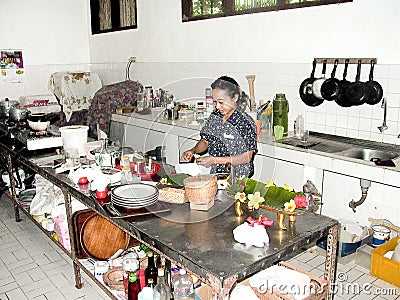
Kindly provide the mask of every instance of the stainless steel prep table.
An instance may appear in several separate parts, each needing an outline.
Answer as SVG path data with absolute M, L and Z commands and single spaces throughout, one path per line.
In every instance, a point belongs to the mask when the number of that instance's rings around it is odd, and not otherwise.
M 338 221 L 330 218 L 312 213 L 306 213 L 297 217 L 297 222 L 286 230 L 281 230 L 276 227 L 276 214 L 265 211 L 261 212 L 275 221 L 273 226 L 267 228 L 271 243 L 263 248 L 247 247 L 238 243 L 233 238 L 232 230 L 238 225 L 244 222 L 245 218 L 235 216 L 234 208 L 230 205 L 224 212 L 208 220 L 194 223 L 178 223 L 168 219 L 168 215 L 154 215 L 137 217 L 125 219 L 113 218 L 91 197 L 80 192 L 76 186 L 64 174 L 55 174 L 54 170 L 49 167 L 41 167 L 32 160 L 31 153 L 25 151 L 11 141 L 4 139 L 0 142 L 0 148 L 8 154 L 9 160 L 9 172 L 12 172 L 12 164 L 22 165 L 41 175 L 62 189 L 64 193 L 72 247 L 74 250 L 74 243 L 71 224 L 71 195 L 115 224 L 123 230 L 150 247 L 154 250 L 198 276 L 213 287 L 213 299 L 227 299 L 230 291 L 235 283 L 281 260 L 287 259 L 315 242 L 322 237 L 328 236 L 328 243 L 324 277 L 333 285 L 336 267 L 336 248 L 338 233 Z M 70 255 L 73 260 L 77 289 L 82 286 L 80 275 L 81 268 L 95 281 L 95 277 L 82 266 L 73 250 Z M 171 205 L 172 213 L 191 214 L 188 204 L 178 206 Z M 15 192 L 11 194 L 15 207 L 15 219 L 19 221 L 19 208 Z M 104 286 L 103 289 L 108 295 L 113 296 Z M 220 195 L 221 202 L 227 200 Z M 11 179 L 13 188 L 16 182 Z M 333 299 L 331 293 L 328 298 Z

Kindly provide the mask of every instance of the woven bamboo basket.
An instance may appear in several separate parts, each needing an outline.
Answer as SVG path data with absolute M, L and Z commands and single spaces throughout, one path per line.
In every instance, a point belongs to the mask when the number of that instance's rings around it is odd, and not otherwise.
M 185 197 L 190 203 L 197 204 L 203 204 L 207 203 L 214 198 L 216 194 L 218 189 L 217 182 L 217 176 L 209 174 L 199 175 L 186 178 L 183 182 L 185 189 Z
M 171 188 L 167 187 L 159 190 L 159 196 L 158 200 L 161 201 L 165 202 L 178 204 L 187 202 L 188 201 L 185 197 L 185 191 L 182 189 Z

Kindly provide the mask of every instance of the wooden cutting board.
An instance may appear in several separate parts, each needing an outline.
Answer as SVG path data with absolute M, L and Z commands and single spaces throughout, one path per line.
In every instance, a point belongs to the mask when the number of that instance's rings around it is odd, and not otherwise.
M 130 237 L 127 233 L 122 230 L 103 217 L 97 214 L 88 217 L 81 228 L 80 239 L 83 250 L 91 257 L 100 260 L 104 260 L 108 259 L 119 249 L 127 249 L 129 245 Z

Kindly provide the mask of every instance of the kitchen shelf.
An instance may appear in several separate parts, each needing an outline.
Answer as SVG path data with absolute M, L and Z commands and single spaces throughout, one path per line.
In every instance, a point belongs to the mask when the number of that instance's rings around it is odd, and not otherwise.
M 344 64 L 346 60 L 347 59 L 349 59 L 349 64 L 358 64 L 358 61 L 361 60 L 361 64 L 371 64 L 371 61 L 374 61 L 374 64 L 377 64 L 377 58 L 315 58 L 314 59 L 317 63 L 318 64 L 322 64 L 326 59 L 326 63 L 329 64 L 334 64 L 335 60 L 338 60 L 339 65 L 340 64 Z

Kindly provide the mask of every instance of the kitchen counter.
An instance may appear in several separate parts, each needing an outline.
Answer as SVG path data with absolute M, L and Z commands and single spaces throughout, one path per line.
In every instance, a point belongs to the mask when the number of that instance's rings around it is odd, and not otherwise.
M 72 248 L 73 250 L 75 242 L 71 227 L 70 197 L 72 196 L 154 250 L 166 256 L 167 258 L 197 275 L 212 286 L 214 299 L 226 299 L 235 282 L 243 279 L 267 267 L 280 260 L 302 251 L 303 247 L 308 247 L 324 236 L 328 236 L 328 247 L 324 278 L 333 283 L 334 279 L 336 256 L 336 245 L 338 230 L 338 222 L 331 218 L 307 212 L 297 217 L 297 221 L 285 231 L 278 229 L 276 225 L 267 228 L 270 239 L 269 245 L 262 248 L 251 247 L 245 246 L 234 241 L 232 231 L 236 226 L 244 222 L 245 218 L 236 217 L 232 205 L 227 205 L 224 210 L 203 221 L 190 222 L 176 221 L 160 215 L 143 216 L 123 219 L 111 217 L 89 194 L 81 192 L 78 186 L 73 184 L 65 174 L 56 174 L 49 164 L 53 159 L 51 155 L 47 154 L 38 155 L 30 152 L 22 151 L 19 144 L 14 144 L 3 139 L 0 143 L 0 149 L 8 155 L 10 171 L 11 164 L 24 166 L 32 171 L 41 175 L 62 189 L 66 199 L 67 210 Z M 71 256 L 74 262 L 76 286 L 81 288 L 79 269 L 83 270 L 89 274 L 82 264 L 75 258 L 74 251 Z M 175 208 L 171 204 L 171 211 L 180 210 L 180 215 L 186 213 L 191 214 L 188 203 Z M 260 210 L 259 212 L 274 220 L 276 224 L 276 214 Z M 19 219 L 17 202 L 14 191 L 12 198 L 16 206 L 16 219 Z M 217 200 L 226 203 L 230 200 L 220 193 Z
M 394 160 L 395 167 L 378 166 L 372 162 L 343 156 L 333 153 L 329 153 L 308 149 L 304 149 L 297 147 L 276 142 L 264 132 L 262 130 L 258 145 L 258 155 L 262 155 L 300 164 L 312 168 L 321 169 L 354 177 L 367 179 L 376 182 L 396 187 L 400 187 L 400 157 Z M 190 137 L 194 139 L 200 139 L 199 132 L 201 128 L 201 124 L 193 126 L 188 124 L 187 120 L 165 120 L 162 115 L 160 109 L 147 115 L 141 115 L 136 113 L 126 114 L 112 114 L 112 121 L 145 128 L 167 134 L 171 134 L 184 137 Z M 259 167 L 256 164 L 255 168 Z

